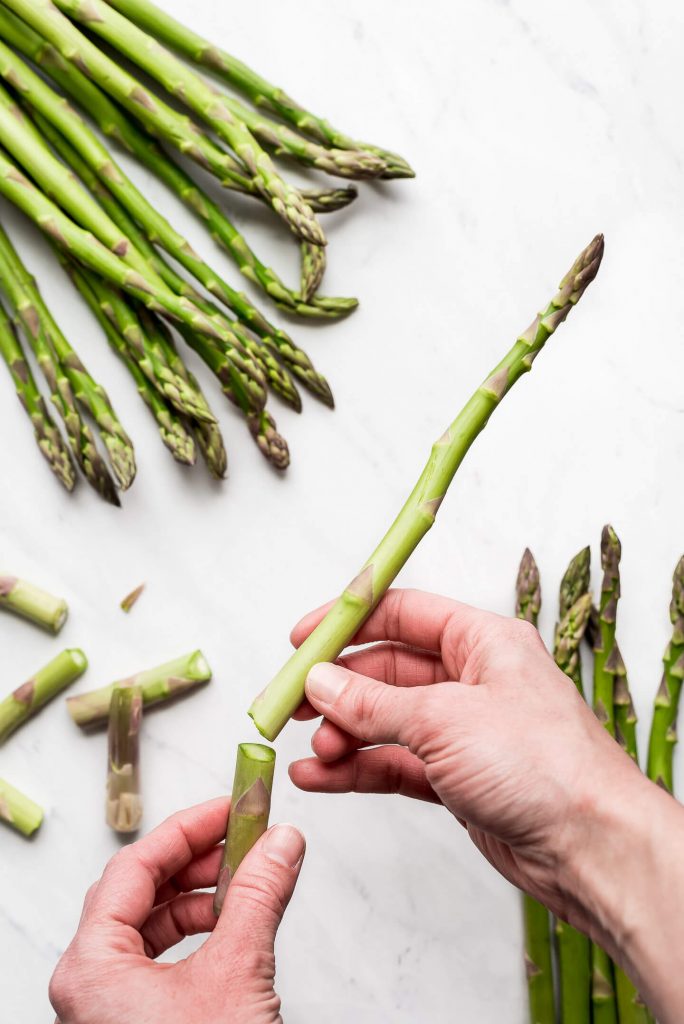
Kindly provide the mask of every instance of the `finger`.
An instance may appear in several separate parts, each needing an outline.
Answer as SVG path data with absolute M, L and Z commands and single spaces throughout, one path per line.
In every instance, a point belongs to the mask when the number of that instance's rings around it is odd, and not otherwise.
M 315 757 L 294 762 L 289 768 L 290 778 L 298 788 L 310 792 L 343 793 L 349 792 L 368 793 L 399 794 L 413 798 L 437 803 L 441 803 L 427 780 L 423 762 L 404 748 L 395 746 L 385 746 L 356 752 L 333 764 L 322 763 Z
M 223 850 L 222 844 L 201 855 L 158 888 L 155 899 L 155 906 L 175 898 L 179 893 L 190 892 L 197 889 L 212 887 L 216 884 Z
M 179 895 L 174 899 L 154 909 L 140 930 L 147 956 L 154 959 L 188 936 L 212 931 L 216 923 L 216 918 L 213 912 L 213 894 L 192 892 Z
M 230 801 L 226 798 L 219 798 L 174 814 L 145 837 L 116 854 L 109 862 L 98 885 L 88 916 L 97 919 L 110 919 L 139 929 L 148 916 L 153 906 L 157 889 L 202 854 L 218 843 L 225 833 Z
M 314 665 L 306 680 L 306 693 L 309 700 L 325 717 L 344 731 L 360 740 L 374 744 L 397 743 L 411 748 L 443 721 L 444 701 L 453 697 L 452 692 L 462 689 L 455 683 L 443 683 L 430 687 L 405 688 L 393 687 L 350 671 L 346 668 L 328 663 Z
M 361 627 L 351 643 L 358 644 L 389 640 L 409 645 L 438 654 L 441 649 L 442 637 L 447 626 L 458 631 L 464 637 L 489 615 L 465 604 L 435 595 L 415 590 L 394 589 L 387 592 L 369 618 Z M 300 646 L 322 619 L 335 602 L 331 602 L 301 619 L 292 632 L 291 639 L 296 647 Z
M 340 658 L 336 663 L 355 672 L 384 682 L 391 685 L 408 687 L 431 685 L 448 680 L 448 675 L 440 657 L 430 652 L 401 644 L 388 642 L 383 642 L 363 650 L 353 652 Z
M 312 736 L 311 745 L 313 751 L 317 758 L 324 762 L 334 762 L 365 745 L 364 741 L 360 740 L 341 729 L 335 724 L 324 719 L 321 725 Z
M 224 972 L 230 970 L 231 951 L 244 948 L 245 936 L 249 937 L 250 954 L 272 956 L 276 933 L 295 886 L 305 851 L 305 840 L 300 831 L 291 825 L 283 824 L 270 828 L 245 857 L 230 883 L 216 929 L 205 947 L 213 955 L 218 955 Z
M 308 721 L 320 717 L 320 713 L 305 699 L 302 702 L 297 710 L 293 713 L 292 718 L 298 721 Z

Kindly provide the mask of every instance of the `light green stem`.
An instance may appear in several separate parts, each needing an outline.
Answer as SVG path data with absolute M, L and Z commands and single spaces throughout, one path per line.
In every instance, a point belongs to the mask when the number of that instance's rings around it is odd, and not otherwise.
M 0 743 L 5 741 L 7 737 L 65 688 L 83 674 L 88 664 L 85 654 L 79 649 L 67 649 L 62 652 L 34 675 L 0 702 Z
M 41 825 L 44 815 L 42 808 L 37 804 L 3 779 L 0 778 L 0 819 L 27 837 L 31 836 Z
M 224 850 L 214 900 L 214 912 L 218 916 L 221 911 L 229 885 L 243 859 L 268 827 L 276 753 L 273 749 L 261 744 L 243 743 L 238 746 L 236 766 Z
M 41 626 L 53 634 L 57 634 L 65 623 L 68 615 L 68 606 L 65 600 L 57 597 L 26 581 L 8 574 L 1 574 L 0 579 L 0 608 L 11 611 Z
M 598 235 L 582 253 L 562 282 L 559 291 L 470 399 L 452 424 L 434 445 L 428 461 L 413 491 L 393 524 L 375 551 L 321 622 L 252 705 L 249 712 L 261 734 L 269 740 L 274 740 L 303 699 L 307 674 L 315 663 L 335 660 L 373 610 L 423 537 L 433 525 L 437 511 L 456 472 L 468 450 L 504 396 L 523 374 L 527 372 L 548 338 L 566 317 L 597 273 L 603 250 L 603 237 Z
M 140 788 L 140 731 L 142 719 L 143 698 L 141 686 L 114 687 L 111 699 L 109 714 L 108 745 L 108 764 L 106 814 L 107 824 L 118 833 L 136 832 L 140 825 L 143 809 Z
M 211 670 L 202 652 L 197 650 L 155 668 L 140 672 L 133 676 L 96 690 L 74 696 L 67 700 L 67 707 L 72 718 L 81 728 L 100 725 L 107 721 L 113 692 L 116 687 L 129 686 L 139 686 L 142 691 L 144 708 L 146 708 L 165 701 L 210 680 Z

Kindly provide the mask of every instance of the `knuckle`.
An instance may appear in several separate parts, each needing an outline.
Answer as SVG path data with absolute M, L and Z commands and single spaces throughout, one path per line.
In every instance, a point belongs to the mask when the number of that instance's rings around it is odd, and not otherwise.
M 380 685 L 374 685 L 369 683 L 361 682 L 354 687 L 351 696 L 351 711 L 353 718 L 362 728 L 378 721 L 381 716 L 382 690 Z
M 248 981 L 252 981 L 257 978 L 272 985 L 275 976 L 276 966 L 274 953 L 251 945 L 244 945 L 236 954 L 233 960 L 231 973 L 234 980 L 241 979 Z
M 49 999 L 57 1013 L 64 1014 L 73 1009 L 75 994 L 78 988 L 74 975 L 72 957 L 68 950 L 59 960 L 50 980 L 48 990 Z

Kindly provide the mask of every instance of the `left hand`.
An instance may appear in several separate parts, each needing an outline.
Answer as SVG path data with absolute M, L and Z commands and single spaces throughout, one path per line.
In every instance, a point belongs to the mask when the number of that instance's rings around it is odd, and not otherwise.
M 220 918 L 215 918 L 212 907 L 213 893 L 194 891 L 215 885 L 218 873 L 230 801 L 223 797 L 173 815 L 144 838 L 113 856 L 101 877 L 88 891 L 77 933 L 60 960 L 50 983 L 50 998 L 61 1024 L 205 1024 L 276 1024 L 281 1021 L 279 999 L 274 990 L 276 933 L 296 883 L 305 850 L 304 836 L 291 825 L 272 826 L 243 861 L 230 886 Z M 203 946 L 178 963 L 157 963 L 154 959 L 188 935 L 212 932 Z

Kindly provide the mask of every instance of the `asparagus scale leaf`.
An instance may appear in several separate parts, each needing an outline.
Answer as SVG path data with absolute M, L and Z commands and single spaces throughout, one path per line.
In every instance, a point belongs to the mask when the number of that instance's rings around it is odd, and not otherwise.
M 470 447 L 504 396 L 523 374 L 528 371 L 547 340 L 565 319 L 598 272 L 604 249 L 603 235 L 597 235 L 580 255 L 562 281 L 557 293 L 473 395 L 451 425 L 433 446 L 429 459 L 413 491 L 393 524 L 374 552 L 322 621 L 253 703 L 249 712 L 261 734 L 269 740 L 275 739 L 303 699 L 306 677 L 313 665 L 322 661 L 334 661 L 371 613 L 420 541 L 434 523 L 438 509 L 457 470 Z

